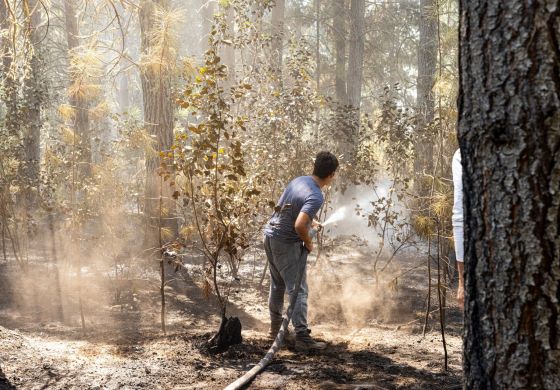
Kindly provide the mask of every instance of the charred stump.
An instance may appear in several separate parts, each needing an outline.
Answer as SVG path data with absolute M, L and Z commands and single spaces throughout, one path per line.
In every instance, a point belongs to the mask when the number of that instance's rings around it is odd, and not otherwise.
M 208 341 L 207 346 L 209 352 L 214 353 L 219 353 L 228 350 L 230 346 L 242 343 L 242 337 L 241 333 L 242 327 L 241 322 L 238 317 L 226 317 L 224 309 L 222 312 L 222 318 L 218 332 Z

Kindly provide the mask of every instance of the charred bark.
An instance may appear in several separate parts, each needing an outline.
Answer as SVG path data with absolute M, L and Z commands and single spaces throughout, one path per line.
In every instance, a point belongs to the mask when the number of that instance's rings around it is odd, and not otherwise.
M 467 389 L 558 389 L 560 385 L 560 62 L 560 1 L 501 1 L 460 0 L 460 61 L 459 138 L 462 156 L 465 215 L 465 324 L 464 359 L 465 385 Z
M 218 332 L 208 341 L 207 347 L 210 353 L 219 353 L 228 350 L 230 346 L 242 343 L 242 334 L 241 336 L 242 326 L 238 317 L 226 317 L 225 312 L 225 308 L 222 311 L 222 318 Z

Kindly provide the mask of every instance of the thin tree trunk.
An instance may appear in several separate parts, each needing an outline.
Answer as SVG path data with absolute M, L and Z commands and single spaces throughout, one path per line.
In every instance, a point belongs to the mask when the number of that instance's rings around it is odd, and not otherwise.
M 158 237 L 159 241 L 160 255 L 160 288 L 161 310 L 160 317 L 161 315 L 161 320 L 162 332 L 166 335 L 166 311 L 165 288 L 166 283 L 165 270 L 165 262 L 163 246 L 162 233 L 162 223 L 161 216 L 162 218 L 163 198 L 162 188 L 163 186 L 163 180 L 164 179 L 160 178 L 159 211 L 159 218 L 158 223 L 159 233 Z
M 55 290 L 57 301 L 55 304 L 57 317 L 60 322 L 64 321 L 63 307 L 61 287 L 60 280 L 60 271 L 56 247 L 55 231 L 53 218 L 52 211 L 49 211 L 48 220 L 51 242 L 51 261 L 53 262 L 54 266 Z
M 78 151 L 78 157 L 79 177 L 82 179 L 91 175 L 91 135 L 89 129 L 89 121 L 87 101 L 82 95 L 80 84 L 84 81 L 81 79 L 84 75 L 76 74 L 71 74 L 71 83 L 78 88 L 73 88 L 74 92 L 70 94 L 70 104 L 74 110 L 74 120 L 73 125 L 78 141 L 77 147 Z M 76 51 L 79 47 L 79 31 L 78 22 L 76 14 L 75 3 L 73 0 L 64 0 L 65 12 L 66 32 L 69 60 L 70 63 L 73 57 L 80 54 Z
M 445 315 L 444 300 L 443 298 L 444 292 L 442 291 L 441 264 L 440 240 L 441 234 L 439 223 L 439 220 L 436 221 L 437 229 L 437 254 L 436 252 L 437 260 L 437 282 L 438 300 L 439 310 L 440 330 L 442 338 L 442 344 L 444 352 L 444 370 L 447 371 L 448 367 L 448 357 L 446 341 L 445 336 Z
M 427 258 L 428 278 L 428 291 L 426 300 L 427 302 L 425 317 L 424 322 L 423 329 L 422 333 L 424 338 L 426 333 L 429 317 L 431 306 L 432 279 L 431 270 L 431 237 L 428 240 L 428 254 Z
M 365 0 L 351 0 L 350 15 L 350 26 L 349 57 L 347 83 L 348 104 L 352 108 L 349 139 L 350 142 L 348 156 L 349 154 L 349 161 L 354 161 L 356 153 L 356 148 L 360 124 L 360 114 L 361 96 L 363 77 L 364 32 L 365 28 Z
M 346 46 L 347 32 L 346 21 L 347 15 L 346 0 L 333 0 L 333 23 L 336 57 L 335 80 L 336 100 L 342 104 L 347 104 L 346 75 Z
M 438 41 L 437 36 L 437 19 L 436 15 L 437 9 L 436 0 L 421 0 L 420 6 L 418 54 L 417 98 L 418 119 L 414 166 L 416 173 L 426 172 L 432 175 L 433 167 L 433 146 L 432 137 L 428 132 L 428 125 L 434 120 L 435 104 L 433 89 L 436 80 L 437 48 Z
M 465 315 L 464 364 L 465 387 L 469 389 L 558 389 L 560 378 L 560 98 L 560 1 L 531 1 L 511 0 L 507 2 L 480 0 L 460 0 L 460 54 L 459 137 L 463 170 L 465 237 Z

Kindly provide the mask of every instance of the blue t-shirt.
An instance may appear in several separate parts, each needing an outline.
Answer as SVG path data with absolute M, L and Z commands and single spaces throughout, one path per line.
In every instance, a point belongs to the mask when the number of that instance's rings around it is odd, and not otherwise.
M 266 236 L 286 242 L 297 242 L 301 240 L 295 230 L 295 222 L 300 212 L 306 213 L 312 220 L 315 216 L 323 204 L 324 198 L 319 186 L 311 176 L 302 176 L 296 178 L 289 183 L 278 201 L 274 213 L 265 227 L 264 232 Z

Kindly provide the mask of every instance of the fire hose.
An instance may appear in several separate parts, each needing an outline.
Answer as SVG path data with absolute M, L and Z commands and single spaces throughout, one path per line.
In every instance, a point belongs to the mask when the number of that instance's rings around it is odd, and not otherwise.
M 263 371 L 272 360 L 277 351 L 281 348 L 288 326 L 292 316 L 294 307 L 298 296 L 304 274 L 309 252 L 306 247 L 302 244 L 302 252 L 300 256 L 298 273 L 297 274 L 295 284 L 295 289 L 290 298 L 289 305 L 281 326 L 272 345 L 264 357 L 252 369 L 248 371 L 242 376 L 232 383 L 227 386 L 224 390 L 237 390 L 242 388 L 252 381 L 259 373 Z M 311 229 L 310 234 L 312 237 L 316 235 L 317 230 Z

